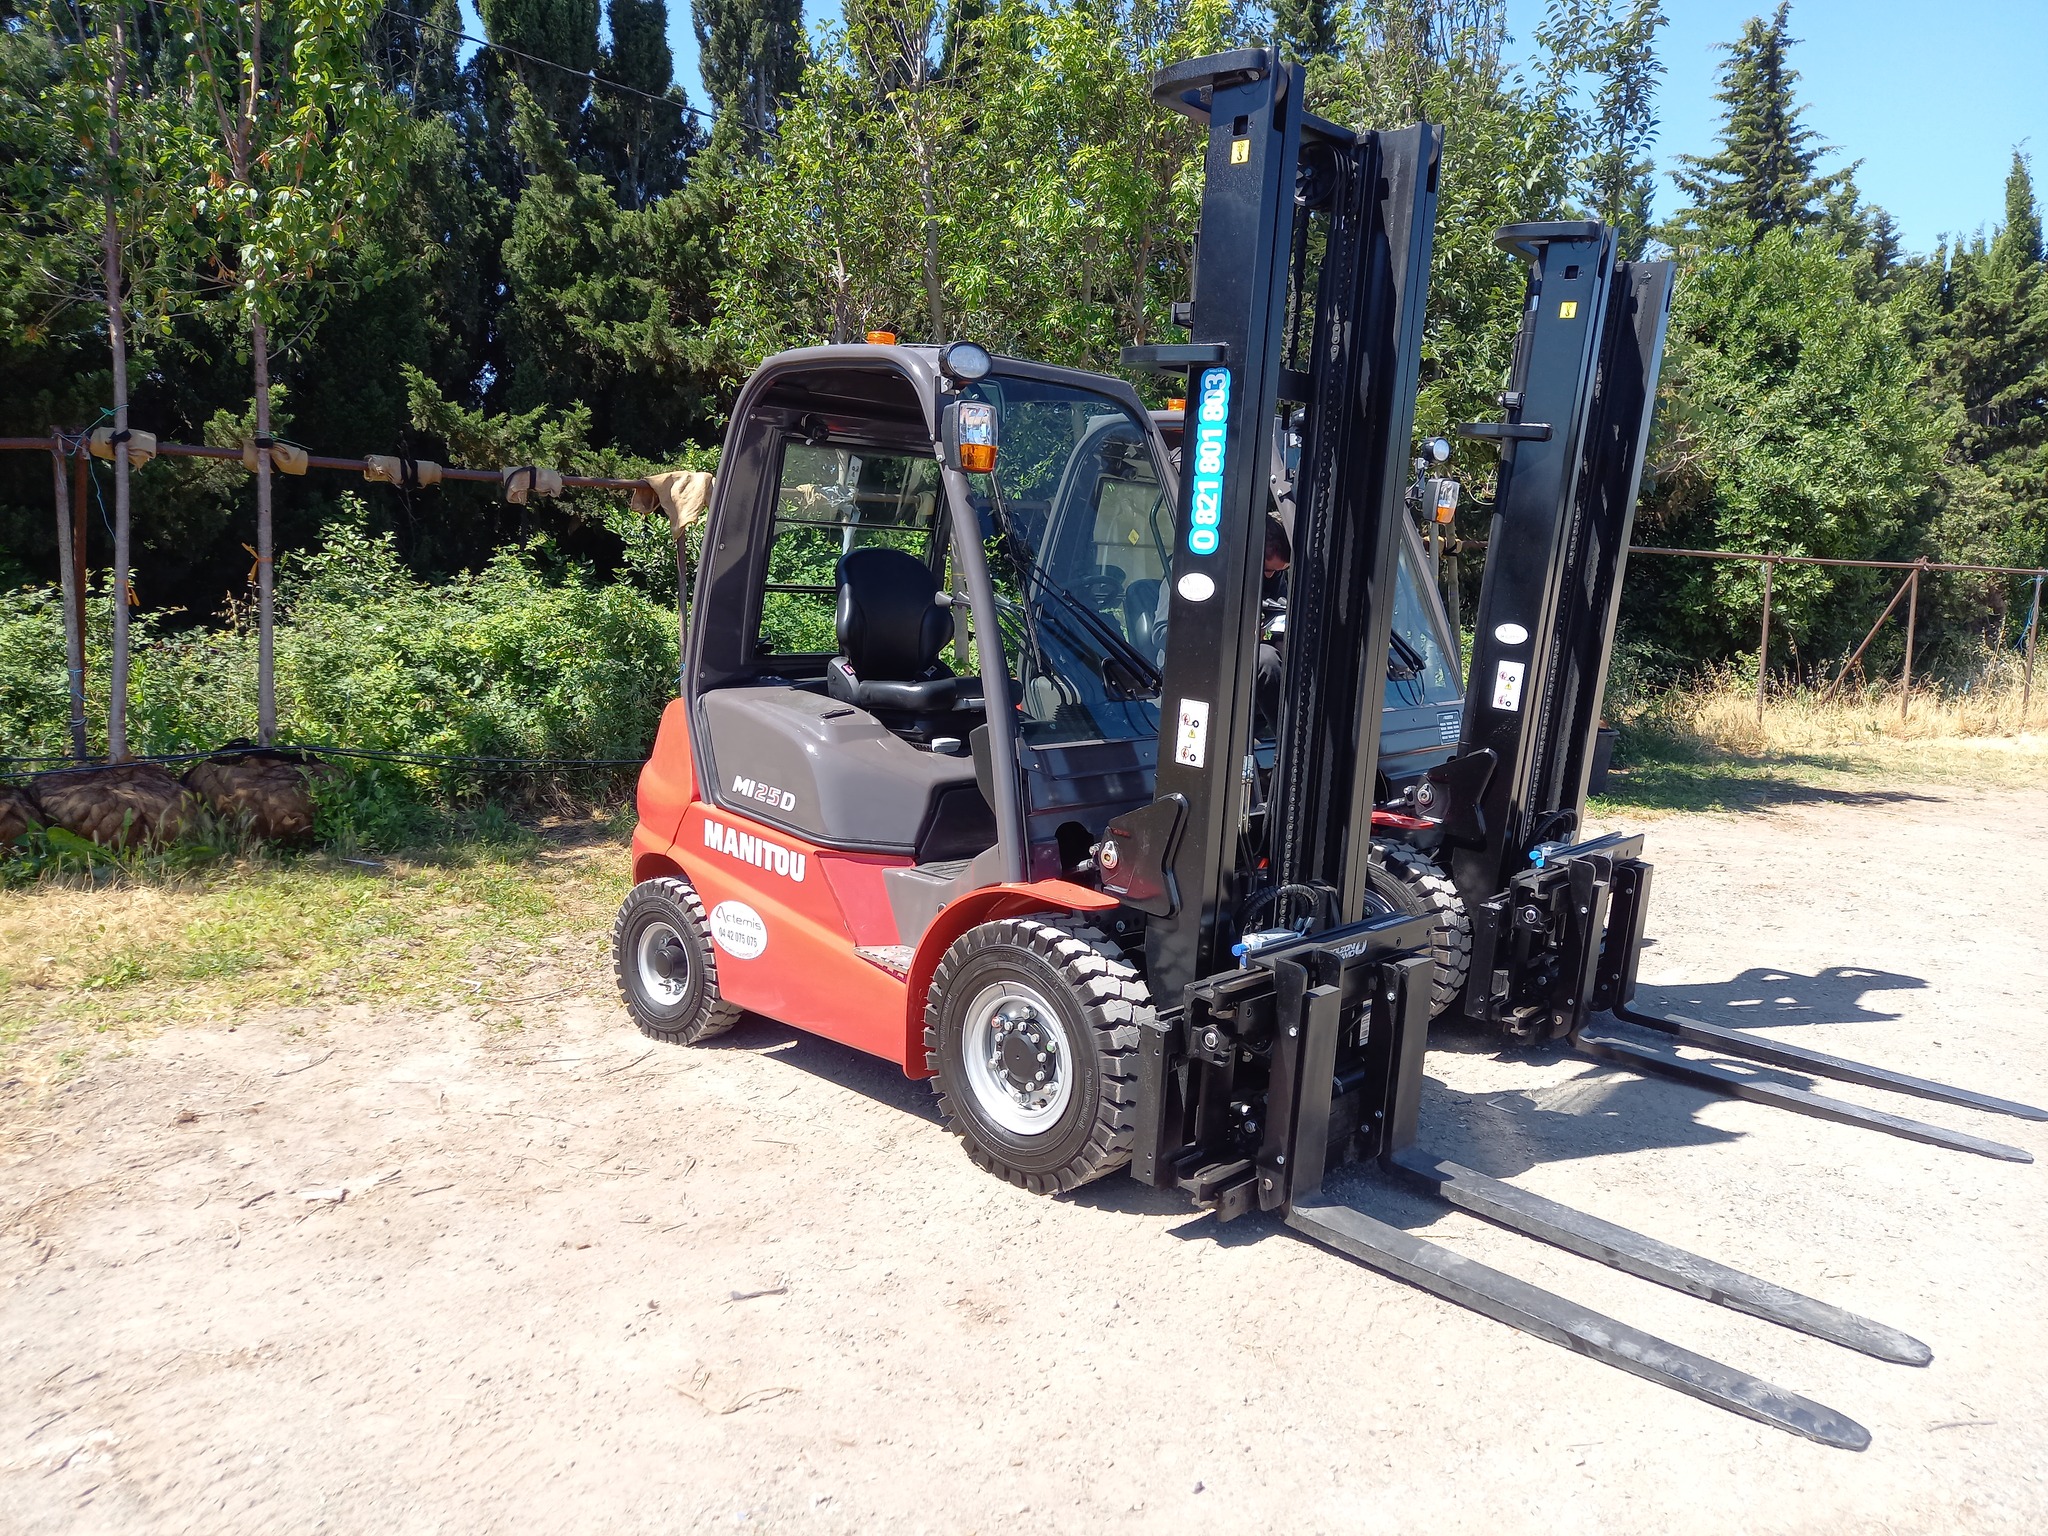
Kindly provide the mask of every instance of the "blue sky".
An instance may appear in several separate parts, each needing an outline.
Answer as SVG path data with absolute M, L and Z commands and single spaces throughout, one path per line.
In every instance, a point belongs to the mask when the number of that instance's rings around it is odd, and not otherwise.
M 2021 142 L 2034 159 L 2037 182 L 2048 181 L 2048 0 L 1949 0 L 1937 7 L 1910 0 L 1796 0 L 1791 18 L 1805 121 L 1840 152 L 1827 165 L 1863 159 L 1857 178 L 1865 196 L 1893 213 L 1909 250 L 1928 251 L 1943 235 L 1967 234 L 2002 218 L 2003 185 L 2012 146 Z M 1667 168 L 1678 153 L 1711 154 L 1718 130 L 1717 44 L 1734 39 L 1746 18 L 1771 8 L 1766 0 L 1665 0 L 1670 23 L 1661 35 L 1660 55 L 1667 69 L 1660 95 L 1659 163 Z M 706 105 L 687 0 L 669 0 L 677 73 L 696 105 Z M 1544 0 L 1509 0 L 1519 53 L 1544 17 Z M 809 22 L 838 15 L 838 0 L 806 0 Z M 1674 206 L 1667 184 L 1657 200 L 1660 217 Z M 471 0 L 463 0 L 469 29 L 480 34 Z

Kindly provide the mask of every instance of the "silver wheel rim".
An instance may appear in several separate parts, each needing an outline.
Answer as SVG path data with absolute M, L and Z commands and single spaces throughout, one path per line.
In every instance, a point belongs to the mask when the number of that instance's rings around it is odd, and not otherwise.
M 980 1114 L 1004 1130 L 1023 1137 L 1043 1134 L 1057 1125 L 1071 1100 L 1076 1070 L 1073 1045 L 1062 1017 L 1040 993 L 1020 981 L 1004 980 L 982 988 L 969 1004 L 961 1040 L 965 1081 Z
M 648 923 L 641 931 L 635 949 L 635 960 L 642 987 L 648 997 L 666 1006 L 674 1006 L 687 994 L 690 972 L 689 943 L 674 925 L 665 920 L 657 919 Z M 672 942 L 679 946 L 685 958 L 683 967 L 664 970 L 661 953 L 664 943 Z

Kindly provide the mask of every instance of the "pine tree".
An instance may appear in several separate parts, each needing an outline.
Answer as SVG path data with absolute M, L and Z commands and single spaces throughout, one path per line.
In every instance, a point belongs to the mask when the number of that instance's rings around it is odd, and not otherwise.
M 801 0 L 692 0 L 692 16 L 705 86 L 720 117 L 719 132 L 730 136 L 747 153 L 758 154 L 773 132 L 781 100 L 795 92 L 802 74 Z
M 1649 152 L 1656 135 L 1655 91 L 1665 68 L 1655 53 L 1656 32 L 1667 23 L 1660 0 L 1636 0 L 1624 17 L 1606 24 L 1588 60 L 1599 77 L 1590 134 L 1592 149 L 1575 167 L 1580 192 L 1591 214 L 1617 230 L 1621 257 L 1630 260 L 1640 259 L 1648 239 L 1656 163 Z
M 1691 202 L 1672 232 L 1681 247 L 1715 242 L 1715 232 L 1746 225 L 1751 243 L 1774 228 L 1819 224 L 1826 216 L 1822 203 L 1839 189 L 1848 172 L 1817 176 L 1816 165 L 1827 149 L 1801 120 L 1794 89 L 1800 75 L 1790 67 L 1789 3 L 1781 0 L 1770 22 L 1752 17 L 1737 42 L 1723 47 L 1730 56 L 1720 72 L 1723 86 L 1716 99 L 1725 104 L 1721 151 L 1709 157 L 1679 156 L 1683 169 L 1673 179 Z
M 2043 258 L 2042 227 L 2027 159 L 2015 147 L 2005 190 L 2005 222 L 1992 247 L 1993 256 L 2012 270 L 2040 264 Z

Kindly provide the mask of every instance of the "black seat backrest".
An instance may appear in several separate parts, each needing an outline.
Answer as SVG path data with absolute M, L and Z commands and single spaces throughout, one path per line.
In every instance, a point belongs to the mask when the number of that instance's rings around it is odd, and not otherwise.
M 841 654 L 858 680 L 904 682 L 922 679 L 930 673 L 955 629 L 950 613 L 936 602 L 939 583 L 925 562 L 903 550 L 884 546 L 870 546 L 849 551 L 838 563 L 837 636 Z

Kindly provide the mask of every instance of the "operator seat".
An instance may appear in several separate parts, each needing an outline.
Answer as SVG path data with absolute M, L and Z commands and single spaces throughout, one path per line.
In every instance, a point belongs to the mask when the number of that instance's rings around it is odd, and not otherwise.
M 951 614 L 937 603 L 938 582 L 926 563 L 903 550 L 883 545 L 850 550 L 837 564 L 838 595 L 836 625 L 840 653 L 827 664 L 826 685 L 831 697 L 881 715 L 928 717 L 952 712 L 980 699 L 979 679 L 956 678 L 938 657 L 955 630 Z

